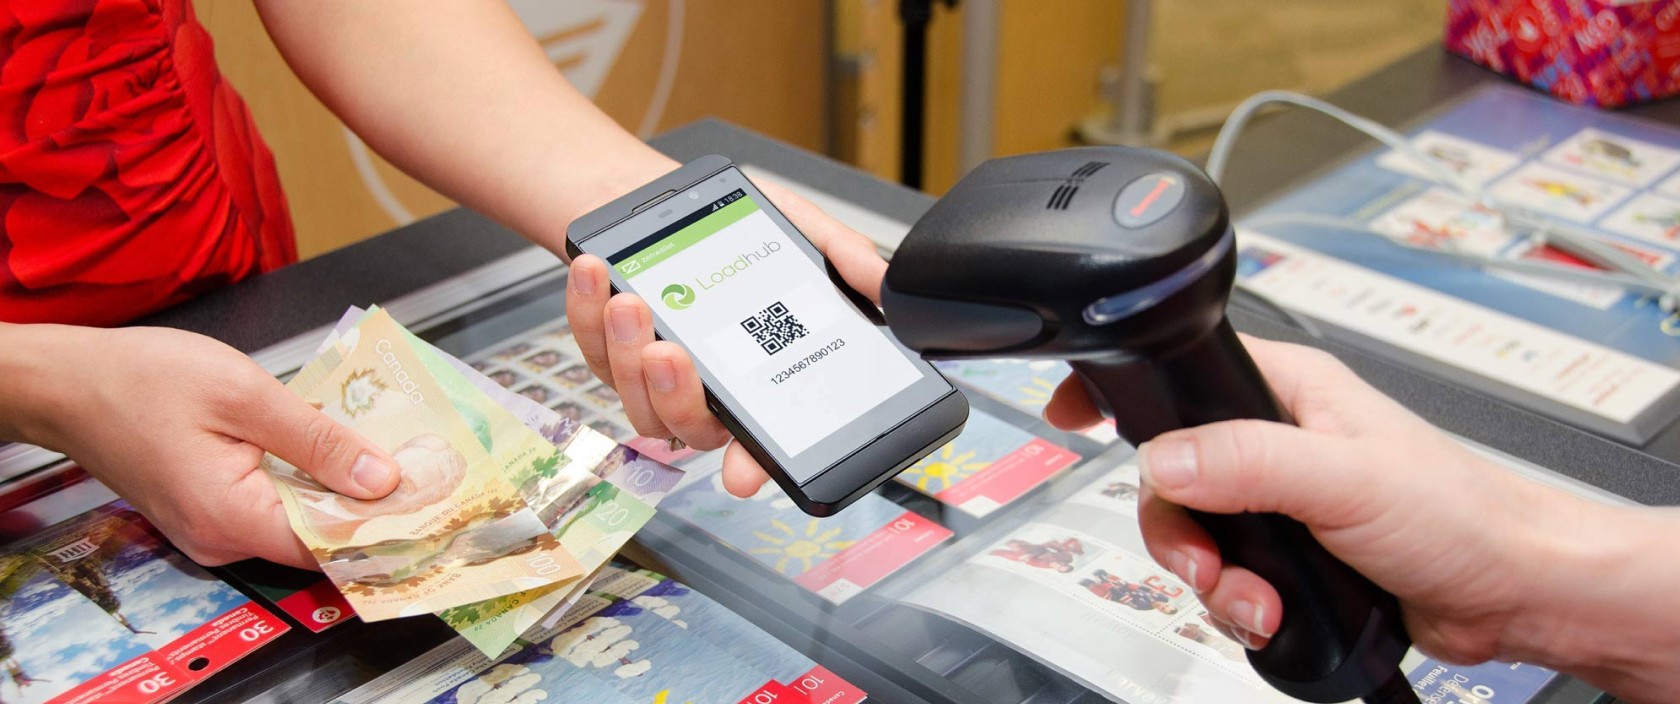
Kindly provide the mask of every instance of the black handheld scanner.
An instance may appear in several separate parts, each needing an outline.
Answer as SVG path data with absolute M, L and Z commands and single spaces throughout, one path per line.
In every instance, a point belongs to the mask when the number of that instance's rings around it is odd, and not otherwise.
M 979 166 L 933 206 L 913 227 L 889 265 L 882 297 L 886 319 L 899 340 L 930 358 L 1022 357 L 1066 359 L 1125 439 L 1136 445 L 1169 430 L 1234 419 L 1290 422 L 1224 315 L 1237 264 L 1233 229 L 1220 191 L 1199 169 L 1177 156 L 1142 148 L 1092 147 L 996 159 Z M 1251 663 L 1267 682 L 1290 696 L 1313 702 L 1337 702 L 1366 697 L 1395 686 L 1398 666 L 1409 645 L 1396 600 L 1327 552 L 1301 523 L 1277 514 L 1192 514 L 1214 537 L 1226 561 L 1250 569 L 1276 587 L 1283 602 L 1282 626 L 1264 649 L 1248 653 Z

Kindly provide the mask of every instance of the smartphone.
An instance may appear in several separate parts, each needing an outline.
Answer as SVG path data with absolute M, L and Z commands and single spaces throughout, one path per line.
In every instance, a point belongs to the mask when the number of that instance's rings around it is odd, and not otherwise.
M 922 358 L 898 342 L 886 328 L 878 308 L 846 284 L 820 253 L 726 157 L 707 155 L 574 221 L 568 229 L 568 251 L 596 255 L 609 263 L 614 291 L 632 291 L 649 303 L 657 335 L 685 347 L 695 361 L 712 412 L 803 511 L 815 516 L 831 515 L 954 438 L 969 415 L 967 399 Z

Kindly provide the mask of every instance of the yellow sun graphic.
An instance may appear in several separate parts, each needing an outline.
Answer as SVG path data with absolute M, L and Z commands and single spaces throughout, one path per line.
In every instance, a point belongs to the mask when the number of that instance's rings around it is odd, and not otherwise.
M 794 576 L 810 570 L 817 564 L 832 557 L 853 544 L 854 540 L 835 540 L 842 532 L 842 528 L 823 529 L 817 518 L 809 519 L 802 531 L 779 519 L 771 518 L 768 522 L 773 530 L 756 530 L 752 534 L 767 545 L 749 550 L 751 554 L 771 556 L 775 561 L 775 569 L 779 572 Z
M 936 454 L 924 459 L 903 472 L 904 476 L 912 480 L 915 486 L 924 492 L 935 493 L 945 490 L 965 479 L 989 467 L 990 462 L 974 461 L 977 451 L 971 450 L 959 454 L 954 442 L 949 443 Z
M 1043 406 L 1048 403 L 1057 384 L 1042 378 L 1035 377 L 1026 385 L 1016 388 L 1020 395 L 1018 403 L 1028 406 Z
M 370 410 L 380 392 L 387 390 L 386 385 L 375 377 L 372 369 L 362 369 L 354 372 L 347 377 L 341 387 L 341 407 L 350 418 L 355 418 Z

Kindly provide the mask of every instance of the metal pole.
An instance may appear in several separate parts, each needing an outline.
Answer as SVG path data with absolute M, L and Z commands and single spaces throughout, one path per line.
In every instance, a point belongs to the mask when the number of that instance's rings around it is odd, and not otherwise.
M 932 0 L 900 0 L 899 11 L 903 33 L 903 73 L 901 87 L 901 182 L 908 187 L 919 190 L 922 184 L 923 138 L 925 111 L 926 49 L 928 27 L 932 14 Z
M 958 178 L 989 158 L 993 154 L 994 135 L 995 92 L 997 79 L 999 14 L 998 0 L 969 0 L 965 5 L 963 23 L 962 78 L 960 89 L 960 130 Z
M 1120 65 L 1116 68 L 1105 70 L 1101 80 L 1104 93 L 1112 107 L 1106 119 L 1094 117 L 1082 120 L 1077 127 L 1080 137 L 1088 143 L 1142 146 L 1156 146 L 1161 139 L 1156 133 L 1155 78 L 1151 57 L 1153 0 L 1127 0 L 1123 50 Z
M 1153 0 L 1128 0 L 1123 64 L 1118 103 L 1115 107 L 1115 132 L 1124 137 L 1137 137 L 1147 140 L 1152 139 L 1153 121 L 1155 113 L 1153 84 L 1150 79 Z

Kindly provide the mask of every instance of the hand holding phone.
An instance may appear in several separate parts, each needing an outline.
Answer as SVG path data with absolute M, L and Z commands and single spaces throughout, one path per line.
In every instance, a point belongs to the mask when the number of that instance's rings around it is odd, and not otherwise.
M 647 303 L 633 293 L 614 293 L 605 260 L 584 254 L 572 261 L 566 299 L 567 317 L 588 364 L 597 377 L 617 387 L 627 416 L 639 434 L 653 438 L 675 438 L 701 452 L 725 447 L 733 437 L 707 406 L 702 383 L 686 350 L 672 342 L 656 340 Z M 887 265 L 870 239 L 826 213 L 809 200 L 773 181 L 759 180 L 754 183 L 823 254 L 851 287 L 877 304 Z M 724 452 L 722 480 L 729 493 L 742 498 L 752 497 L 771 477 L 741 446 L 731 446 Z M 627 341 L 616 340 L 608 322 L 614 312 L 635 325 L 624 331 Z
M 608 257 L 581 256 L 573 263 L 567 313 L 593 371 L 616 386 L 637 432 L 652 437 L 678 437 L 697 449 L 712 449 L 730 439 L 726 423 L 742 441 L 731 446 L 725 459 L 724 483 L 736 494 L 749 495 L 762 483 L 766 469 L 805 510 L 822 515 L 835 510 L 941 444 L 961 428 L 967 402 L 923 362 L 870 320 L 876 295 L 886 266 L 870 241 L 776 184 L 754 184 L 720 156 L 695 162 L 578 221 L 568 234 L 571 251 Z M 775 326 L 787 323 L 776 311 L 777 302 L 807 335 Z

